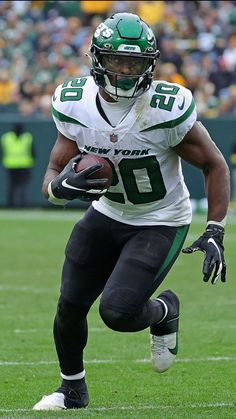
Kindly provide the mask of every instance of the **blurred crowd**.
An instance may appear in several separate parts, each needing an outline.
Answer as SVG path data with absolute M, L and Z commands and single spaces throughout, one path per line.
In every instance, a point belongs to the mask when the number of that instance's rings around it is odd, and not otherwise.
M 56 86 L 65 80 L 90 74 L 90 61 L 88 53 L 91 36 L 98 24 L 113 13 L 126 11 L 136 13 L 151 26 L 155 33 L 161 54 L 155 73 L 155 78 L 182 84 L 191 90 L 196 100 L 199 116 L 208 118 L 236 114 L 236 1 L 84 1 L 0 1 L 0 112 L 18 112 L 25 116 L 42 117 L 49 118 L 51 113 L 51 97 Z

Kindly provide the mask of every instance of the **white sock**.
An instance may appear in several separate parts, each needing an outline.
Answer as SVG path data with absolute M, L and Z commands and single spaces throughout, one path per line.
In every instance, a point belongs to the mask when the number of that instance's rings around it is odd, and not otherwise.
M 60 374 L 63 379 L 68 380 L 77 380 L 81 379 L 85 377 L 85 370 L 82 371 L 82 372 L 72 375 L 66 375 L 61 372 Z

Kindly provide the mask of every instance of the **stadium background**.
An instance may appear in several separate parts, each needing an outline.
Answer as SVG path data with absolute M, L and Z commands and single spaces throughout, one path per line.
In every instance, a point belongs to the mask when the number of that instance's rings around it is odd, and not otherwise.
M 56 137 L 56 130 L 51 118 L 51 95 L 58 84 L 72 78 L 88 75 L 90 70 L 90 61 L 85 54 L 88 50 L 91 36 L 96 26 L 105 18 L 115 12 L 126 11 L 137 13 L 153 27 L 161 54 L 155 77 L 161 79 L 182 84 L 192 91 L 197 104 L 199 118 L 208 129 L 212 137 L 223 153 L 229 165 L 232 146 L 236 141 L 236 1 L 0 1 L 0 136 L 11 128 L 15 122 L 23 121 L 25 128 L 33 133 L 37 154 L 37 158 L 29 193 L 28 206 L 50 206 L 41 195 L 41 185 L 49 154 Z M 192 199 L 200 201 L 204 196 L 203 179 L 199 171 L 184 163 L 184 173 Z M 5 207 L 5 190 L 6 186 L 4 169 L 0 167 L 1 182 L 0 187 L 0 206 Z
M 88 46 L 88 38 L 93 30 L 93 25 L 114 11 L 122 10 L 137 11 L 153 26 L 163 55 L 157 70 L 165 69 L 164 79 L 179 55 L 185 64 L 173 77 L 173 81 L 184 81 L 191 88 L 197 102 L 200 118 L 206 125 L 228 161 L 231 145 L 236 136 L 235 117 L 235 74 L 236 48 L 228 41 L 236 33 L 235 18 L 235 2 L 224 1 L 178 2 L 131 2 L 17 1 L 0 1 L 0 135 L 17 121 L 24 120 L 26 128 L 32 130 L 37 148 L 37 160 L 30 192 L 29 206 L 49 206 L 41 196 L 41 184 L 50 149 L 55 139 L 56 131 L 50 115 L 50 97 L 55 86 L 62 80 L 88 74 L 89 66 L 83 55 Z M 136 334 L 132 333 L 118 334 L 105 327 L 98 313 L 98 301 L 89 313 L 90 334 L 85 356 L 86 371 L 91 399 L 90 407 L 77 416 L 89 419 L 158 419 L 235 419 L 235 392 L 236 358 L 235 320 L 236 294 L 235 271 L 236 219 L 234 215 L 228 219 L 225 246 L 228 270 L 227 282 L 213 287 L 201 280 L 202 253 L 197 251 L 191 258 L 182 253 L 160 291 L 170 287 L 179 295 L 181 302 L 180 352 L 176 363 L 167 375 L 157 375 L 151 370 L 147 330 Z M 69 211 L 50 205 L 51 209 L 0 210 L 1 253 L 0 314 L 1 321 L 0 350 L 0 418 L 41 419 L 75 418 L 74 412 L 43 412 L 32 412 L 32 407 L 43 394 L 49 394 L 58 384 L 59 373 L 52 335 L 52 325 L 59 292 L 59 281 L 65 246 L 74 224 L 83 215 L 83 210 Z M 192 197 L 204 196 L 200 171 L 185 166 L 186 178 Z M 190 245 L 205 229 L 205 215 L 196 214 L 191 225 L 186 244 Z M 0 164 L 0 207 L 4 206 L 5 177 Z M 230 69 L 221 67 L 221 57 L 225 51 L 226 62 Z M 88 13 L 83 7 L 105 8 Z M 174 42 L 177 54 L 166 50 Z

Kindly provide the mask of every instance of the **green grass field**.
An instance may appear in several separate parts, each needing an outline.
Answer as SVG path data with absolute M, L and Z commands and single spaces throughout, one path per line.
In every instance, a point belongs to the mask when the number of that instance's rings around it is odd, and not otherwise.
M 225 241 L 228 275 L 226 284 L 219 283 L 215 286 L 203 282 L 201 272 L 203 255 L 198 253 L 191 255 L 181 255 L 160 290 L 171 287 L 178 294 L 181 300 L 180 348 L 178 357 L 173 367 L 165 374 L 158 374 L 152 371 L 149 359 L 149 330 L 138 333 L 116 333 L 106 328 L 98 315 L 98 304 L 94 305 L 89 315 L 89 340 L 85 354 L 87 379 L 90 395 L 90 404 L 87 409 L 80 411 L 50 412 L 32 412 L 32 407 L 44 394 L 48 394 L 55 390 L 60 381 L 52 334 L 52 325 L 59 292 L 60 274 L 63 258 L 64 248 L 74 222 L 78 219 L 81 213 L 67 209 L 56 211 L 37 210 L 27 211 L 0 211 L 1 252 L 0 312 L 0 418 L 58 418 L 154 418 L 163 419 L 220 418 L 224 419 L 236 417 L 236 280 L 235 276 L 236 220 L 230 217 L 227 227 Z M 204 230 L 204 218 L 195 217 L 188 236 L 186 244 L 191 242 Z

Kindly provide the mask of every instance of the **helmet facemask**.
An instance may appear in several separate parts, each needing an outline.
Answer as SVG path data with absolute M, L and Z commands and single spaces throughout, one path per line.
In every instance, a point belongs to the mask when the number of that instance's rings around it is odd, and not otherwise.
M 105 51 L 91 51 L 94 57 L 93 58 L 95 65 L 91 72 L 97 84 L 101 87 L 111 96 L 115 99 L 120 98 L 131 98 L 139 96 L 150 87 L 152 80 L 152 75 L 155 65 L 155 58 L 150 60 L 150 54 L 131 54 L 112 53 Z M 126 68 L 125 72 L 119 72 L 119 68 Z

